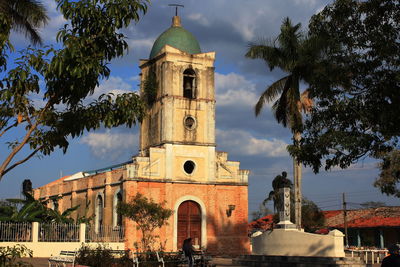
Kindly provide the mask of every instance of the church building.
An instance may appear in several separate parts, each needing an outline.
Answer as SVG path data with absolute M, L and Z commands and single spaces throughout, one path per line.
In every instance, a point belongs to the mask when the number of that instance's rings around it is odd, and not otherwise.
M 180 249 L 184 239 L 191 237 L 195 246 L 203 248 L 214 254 L 243 254 L 249 251 L 249 241 L 247 235 L 248 207 L 248 170 L 240 170 L 238 161 L 229 161 L 227 153 L 216 151 L 215 128 L 215 98 L 214 71 L 215 52 L 201 52 L 199 43 L 191 33 L 182 27 L 180 17 L 176 16 L 172 18 L 172 26 L 160 35 L 155 42 L 150 53 L 149 59 L 140 60 L 141 78 L 140 92 L 147 105 L 147 113 L 141 124 L 140 133 L 140 151 L 130 162 L 99 170 L 79 173 L 71 176 L 66 176 L 34 190 L 35 197 L 41 199 L 59 199 L 51 204 L 61 211 L 80 204 L 80 208 L 74 214 L 75 218 L 94 215 L 93 226 L 108 225 L 115 227 L 125 227 L 124 240 L 126 248 L 133 248 L 133 243 L 140 240 L 139 232 L 131 220 L 121 218 L 115 210 L 119 201 L 128 201 L 139 192 L 157 202 L 165 202 L 165 207 L 173 210 L 173 214 L 168 221 L 168 225 L 162 227 L 159 232 L 160 240 L 164 242 L 166 251 L 175 251 Z

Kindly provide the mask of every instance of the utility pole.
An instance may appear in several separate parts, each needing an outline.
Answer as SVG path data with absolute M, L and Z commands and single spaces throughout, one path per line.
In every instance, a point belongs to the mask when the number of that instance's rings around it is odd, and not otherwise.
M 342 194 L 343 200 L 343 213 L 344 217 L 343 215 L 344 222 L 345 238 L 345 244 L 347 248 L 349 244 L 348 243 L 348 236 L 347 219 L 347 212 L 346 208 L 345 193 Z

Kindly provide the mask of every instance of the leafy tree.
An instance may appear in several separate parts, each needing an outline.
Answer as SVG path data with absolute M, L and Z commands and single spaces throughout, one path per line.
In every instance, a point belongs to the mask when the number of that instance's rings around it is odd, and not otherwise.
M 398 184 L 400 181 L 400 150 L 394 150 L 388 153 L 383 157 L 382 161 L 379 166 L 380 168 L 380 173 L 379 178 L 375 181 L 374 186 L 380 188 L 381 192 L 389 195 L 393 195 L 400 198 L 400 190 Z
M 34 0 L 2 0 L 0 3 L 0 13 L 1 19 L 6 23 L 6 27 L 2 28 L 3 34 L 9 35 L 11 29 L 24 33 L 27 38 L 29 38 L 30 42 L 34 44 L 42 44 L 43 42 L 38 32 L 38 28 L 47 24 L 49 18 L 46 13 L 46 10 L 43 4 L 38 1 Z
M 168 218 L 172 215 L 173 211 L 169 209 L 163 207 L 165 203 L 157 203 L 139 193 L 137 193 L 132 199 L 129 203 L 122 202 L 118 204 L 117 208 L 119 213 L 135 222 L 137 229 L 141 231 L 142 235 L 141 242 L 141 246 L 143 251 L 152 251 L 155 242 L 158 236 L 154 235 L 154 231 L 158 228 L 160 228 L 167 223 Z
M 81 136 L 85 131 L 95 130 L 102 126 L 107 128 L 125 125 L 130 127 L 143 117 L 143 105 L 137 93 L 122 94 L 117 96 L 109 95 L 103 95 L 91 102 L 88 96 L 92 95 L 102 79 L 107 79 L 110 75 L 109 63 L 115 58 L 122 57 L 127 50 L 128 46 L 121 29 L 128 26 L 130 22 L 139 20 L 139 15 L 146 12 L 148 0 L 83 0 L 79 1 L 67 0 L 56 0 L 59 10 L 69 22 L 57 33 L 57 40 L 62 48 L 58 49 L 51 47 L 44 50 L 28 48 L 21 52 L 21 56 L 15 61 L 15 67 L 6 73 L 0 84 L 0 137 L 6 138 L 7 133 L 19 137 L 9 143 L 9 151 L 0 166 L 0 180 L 10 171 L 36 155 L 48 155 L 60 147 L 66 153 L 69 143 L 67 139 Z M 0 31 L 0 71 L 4 71 L 6 67 L 6 52 L 10 45 L 7 33 Z M 0 26 L 6 26 L 7 21 L 0 19 Z M 26 155 L 23 148 L 27 146 L 31 149 Z M 43 82 L 44 86 L 39 86 L 39 82 Z
M 288 74 L 267 87 L 260 97 L 255 107 L 255 113 L 257 117 L 263 109 L 265 103 L 273 101 L 277 98 L 272 107 L 276 120 L 285 127 L 289 126 L 294 135 L 294 141 L 296 144 L 300 141 L 303 125 L 302 112 L 308 112 L 312 105 L 312 101 L 308 96 L 308 90 L 300 93 L 300 81 L 308 82 L 311 79 L 314 63 L 319 58 L 322 51 L 322 40 L 318 37 L 314 37 L 310 38 L 300 31 L 301 23 L 293 25 L 289 18 L 285 18 L 281 26 L 281 32 L 275 40 L 271 41 L 262 40 L 256 43 L 251 43 L 245 56 L 254 59 L 262 59 L 267 63 L 271 72 L 276 66 Z M 301 166 L 296 157 L 294 157 L 294 177 L 296 205 L 296 224 L 300 225 L 301 217 Z
M 365 157 L 384 158 L 382 167 L 386 171 L 385 154 L 393 149 L 399 149 L 400 121 L 400 74 L 399 70 L 400 54 L 400 2 L 390 0 L 386 1 L 376 0 L 337 0 L 332 4 L 328 6 L 321 12 L 312 17 L 309 26 L 309 35 L 316 36 L 326 39 L 329 45 L 323 58 L 315 71 L 312 79 L 308 81 L 310 88 L 310 94 L 317 99 L 313 110 L 304 125 L 303 137 L 300 143 L 300 149 L 292 145 L 290 152 L 306 165 L 312 166 L 314 171 L 318 172 L 323 165 L 327 171 L 335 166 L 345 168 Z M 385 175 L 386 179 L 380 179 L 375 185 L 379 186 L 385 193 L 396 194 L 393 188 L 393 182 L 397 178 Z
M 312 201 L 305 198 L 303 198 L 302 205 L 302 226 L 306 232 L 314 232 L 325 224 L 325 218 L 323 213 L 321 209 Z

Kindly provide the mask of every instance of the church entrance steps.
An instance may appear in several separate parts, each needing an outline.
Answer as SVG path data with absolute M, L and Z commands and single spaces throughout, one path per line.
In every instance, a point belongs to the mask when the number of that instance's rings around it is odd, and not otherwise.
M 256 255 L 243 255 L 232 260 L 233 265 L 245 266 L 264 267 L 304 267 L 308 266 L 319 267 L 360 267 L 371 266 L 365 264 L 360 258 L 356 257 L 352 258 L 332 257 L 313 257 L 291 256 L 278 256 Z
M 244 265 L 234 264 L 233 263 L 233 259 L 231 258 L 213 257 L 210 263 L 211 266 L 216 267 L 223 267 L 227 266 L 234 267 L 244 267 Z

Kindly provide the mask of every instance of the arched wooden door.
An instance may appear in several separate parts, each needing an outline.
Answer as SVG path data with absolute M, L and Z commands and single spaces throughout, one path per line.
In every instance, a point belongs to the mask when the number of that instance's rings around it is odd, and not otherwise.
M 200 206 L 196 202 L 192 201 L 185 201 L 179 206 L 178 211 L 178 231 L 177 229 L 178 234 L 177 236 L 178 240 L 177 245 L 178 243 L 178 249 L 182 248 L 183 242 L 186 239 L 190 237 L 192 238 L 192 244 L 197 247 L 201 247 L 201 213 Z

